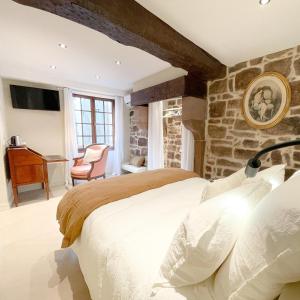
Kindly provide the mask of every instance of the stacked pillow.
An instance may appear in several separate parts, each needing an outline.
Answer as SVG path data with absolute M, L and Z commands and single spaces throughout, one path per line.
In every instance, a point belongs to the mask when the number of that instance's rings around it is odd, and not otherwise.
M 154 285 L 157 286 L 165 286 L 180 287 L 197 283 L 203 281 L 211 276 L 220 266 L 232 249 L 237 238 L 242 224 L 252 207 L 266 195 L 271 189 L 271 185 L 260 178 L 258 181 L 246 184 L 225 193 L 207 201 L 195 208 L 188 215 L 179 227 L 163 263 L 161 269 L 162 280 Z
M 215 292 L 217 300 L 242 300 L 246 299 L 265 300 L 272 300 L 279 295 L 282 289 L 286 283 L 295 282 L 300 280 L 300 200 L 299 196 L 300 176 L 295 175 L 272 192 L 258 205 L 241 234 L 231 254 L 216 275 L 215 284 Z
M 208 184 L 205 197 L 205 200 L 210 199 L 225 192 L 237 187 L 241 185 L 245 180 L 250 181 L 254 179 L 247 179 L 245 173 L 245 168 L 243 168 L 229 176 L 221 179 L 218 179 Z M 272 184 L 272 190 L 279 186 L 280 184 L 284 182 L 285 172 L 285 164 L 276 165 L 259 172 L 256 176 L 254 180 L 258 180 L 256 179 L 261 178 Z
M 240 240 L 239 236 L 243 229 L 243 225 L 247 219 L 247 217 L 257 203 L 261 201 L 273 189 L 284 182 L 284 165 L 278 165 L 260 172 L 254 179 L 247 179 L 243 169 L 226 178 L 217 180 L 215 182 L 208 184 L 204 202 L 188 214 L 178 229 L 161 266 L 159 278 L 153 287 L 180 287 L 202 282 L 212 276 L 222 264 L 226 260 L 227 267 L 224 271 L 224 264 L 221 268 L 222 272 L 218 273 L 216 283 L 215 289 L 218 296 L 217 300 L 238 299 L 262 299 L 266 300 L 270 298 L 238 298 L 229 298 L 231 295 L 231 260 L 234 254 L 227 258 L 233 248 L 235 243 Z M 249 251 L 251 251 L 251 247 L 248 243 Z

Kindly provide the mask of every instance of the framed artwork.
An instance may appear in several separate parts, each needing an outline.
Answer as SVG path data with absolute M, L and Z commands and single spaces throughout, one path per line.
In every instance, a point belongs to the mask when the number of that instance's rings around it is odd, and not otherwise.
M 251 127 L 259 129 L 264 129 L 273 127 L 281 121 L 289 110 L 291 98 L 291 89 L 288 80 L 280 74 L 275 72 L 266 72 L 251 81 L 244 95 L 242 103 L 242 112 L 246 121 Z

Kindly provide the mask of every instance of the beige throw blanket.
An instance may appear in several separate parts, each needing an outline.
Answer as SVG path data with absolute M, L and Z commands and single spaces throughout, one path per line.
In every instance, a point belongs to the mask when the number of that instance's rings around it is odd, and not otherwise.
M 60 231 L 64 236 L 62 244 L 62 248 L 70 246 L 76 239 L 80 235 L 84 221 L 94 210 L 106 204 L 119 200 L 127 198 L 134 195 L 172 183 L 194 177 L 198 177 L 196 173 L 173 168 L 175 169 L 163 169 L 115 177 L 103 180 L 93 181 L 86 184 L 75 187 L 66 194 L 58 205 L 57 214 L 57 219 L 60 225 Z

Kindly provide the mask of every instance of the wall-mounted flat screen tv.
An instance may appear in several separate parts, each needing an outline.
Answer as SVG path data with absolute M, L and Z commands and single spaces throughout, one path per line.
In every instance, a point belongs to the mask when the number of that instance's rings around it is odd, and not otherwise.
M 44 89 L 14 85 L 10 85 L 10 89 L 12 102 L 12 106 L 15 108 L 24 109 L 41 110 L 56 111 L 60 111 L 59 91 Z

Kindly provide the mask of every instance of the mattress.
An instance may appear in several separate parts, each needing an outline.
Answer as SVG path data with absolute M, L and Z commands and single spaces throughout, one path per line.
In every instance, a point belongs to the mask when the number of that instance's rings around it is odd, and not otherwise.
M 86 220 L 83 226 L 81 235 L 72 246 L 78 257 L 81 269 L 93 300 L 140 300 L 153 298 L 157 300 L 177 298 L 164 298 L 166 293 L 172 293 L 176 292 L 179 300 L 186 299 L 184 294 L 170 289 L 157 291 L 153 294 L 152 285 L 158 274 L 158 270 L 176 230 L 188 211 L 201 202 L 202 193 L 207 181 L 200 178 L 193 178 L 170 184 L 115 202 L 106 205 L 95 210 Z M 207 295 L 208 291 L 205 287 L 194 287 L 185 292 L 194 294 L 197 299 L 210 300 Z

